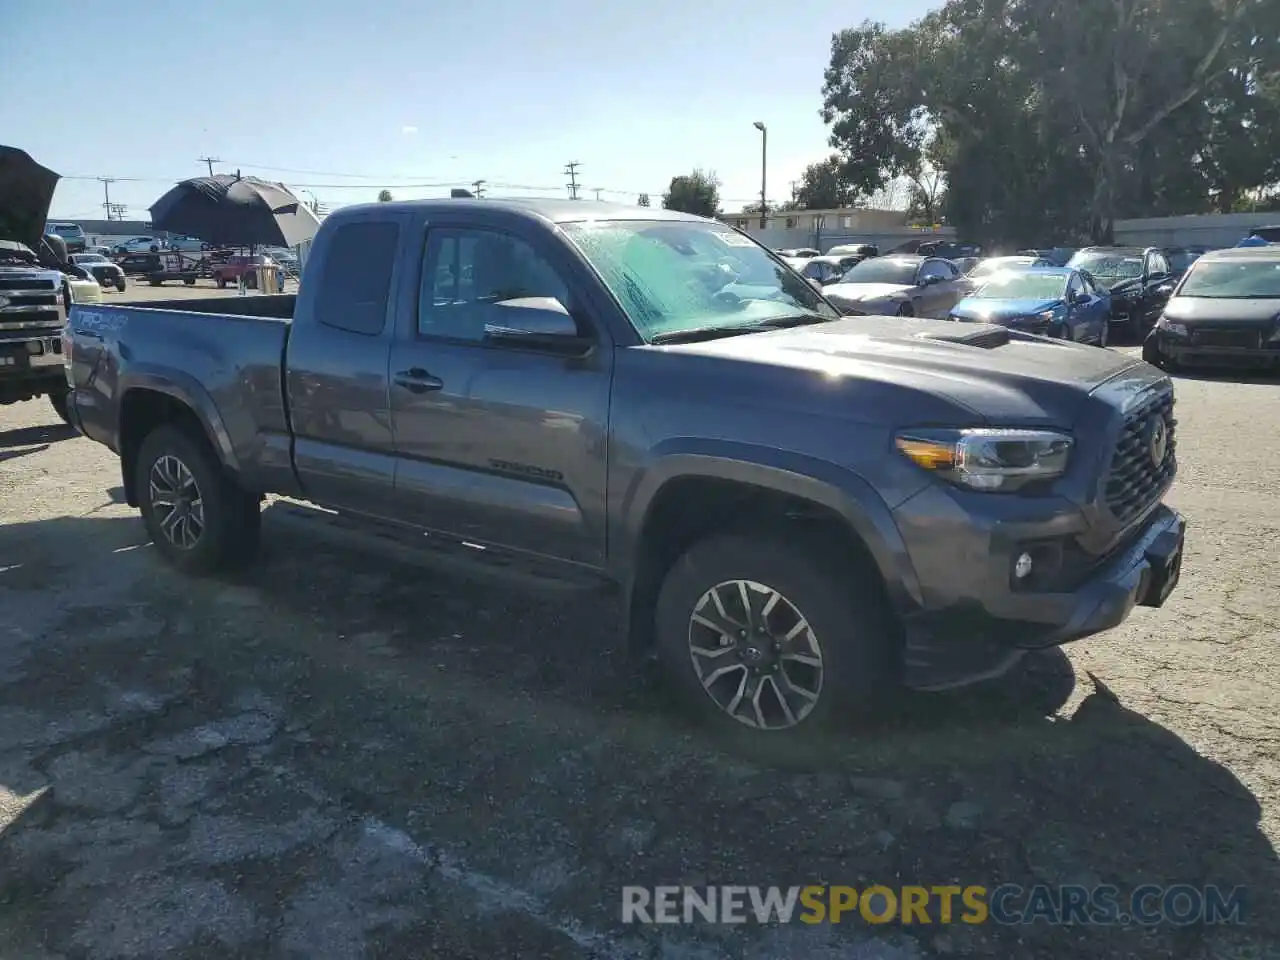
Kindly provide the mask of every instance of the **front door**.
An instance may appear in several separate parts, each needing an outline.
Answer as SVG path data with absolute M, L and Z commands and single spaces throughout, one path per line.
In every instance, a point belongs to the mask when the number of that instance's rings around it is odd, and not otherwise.
M 391 355 L 391 410 L 397 460 L 395 494 L 399 512 L 422 526 L 483 545 L 494 545 L 595 565 L 603 563 L 605 543 L 605 457 L 612 356 L 607 336 L 590 322 L 582 298 L 575 294 L 575 274 L 565 252 L 504 221 L 478 228 L 470 217 L 466 226 L 435 221 L 425 231 L 416 317 L 407 310 Z M 574 315 L 583 334 L 595 337 L 596 347 L 570 355 L 552 349 L 502 344 L 487 338 L 485 326 L 500 323 L 494 303 L 522 297 L 555 297 Z

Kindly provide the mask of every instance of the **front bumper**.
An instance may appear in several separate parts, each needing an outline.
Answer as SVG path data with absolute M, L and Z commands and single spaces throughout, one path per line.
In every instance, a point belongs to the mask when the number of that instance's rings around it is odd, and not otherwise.
M 1062 569 L 1057 582 L 1044 589 L 1017 589 L 1010 576 L 1013 558 L 1028 544 L 1034 544 L 1040 534 L 1070 541 L 1072 522 L 1065 514 L 1039 524 L 1014 523 L 1008 530 L 988 529 L 983 540 L 989 556 L 977 557 L 979 543 L 950 545 L 957 579 L 970 578 L 970 585 L 959 592 L 969 595 L 904 617 L 904 683 L 916 689 L 934 690 L 961 686 L 1002 674 L 1028 651 L 1056 646 L 1110 629 L 1124 621 L 1135 606 L 1161 606 L 1175 587 L 1180 574 L 1186 521 L 1176 511 L 1159 503 L 1102 558 Z
M 11 402 L 53 392 L 60 392 L 66 385 L 61 339 L 60 335 L 20 338 L 0 339 L 0 402 Z

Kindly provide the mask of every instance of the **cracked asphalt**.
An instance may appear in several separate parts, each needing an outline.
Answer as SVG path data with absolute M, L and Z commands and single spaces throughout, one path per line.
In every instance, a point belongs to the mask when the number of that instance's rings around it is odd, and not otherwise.
M 1165 609 L 1138 611 L 1121 629 L 1027 661 L 1003 680 L 954 694 L 905 696 L 835 734 L 787 751 L 709 734 L 672 706 L 662 685 L 617 648 L 611 600 L 532 597 L 340 545 L 289 518 L 281 502 L 268 507 L 262 561 L 232 580 L 188 580 L 158 562 L 133 511 L 120 503 L 118 466 L 108 451 L 62 428 L 44 401 L 0 407 L 0 958 L 466 957 L 895 960 L 940 956 L 1019 958 L 1280 958 L 1280 885 L 1274 844 L 1280 833 L 1280 592 L 1280 499 L 1270 467 L 1280 435 L 1280 392 L 1275 381 L 1178 378 L 1180 477 L 1170 499 L 1190 520 L 1183 582 Z M 630 884 L 1110 884 L 1181 883 L 1249 888 L 1244 924 L 1226 926 L 842 925 L 638 926 L 620 922 L 621 887 Z

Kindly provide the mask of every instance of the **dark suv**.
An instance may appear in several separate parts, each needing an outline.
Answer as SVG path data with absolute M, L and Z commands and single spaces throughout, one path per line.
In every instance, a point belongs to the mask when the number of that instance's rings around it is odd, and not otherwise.
M 1172 293 L 1174 277 L 1166 256 L 1159 248 L 1130 246 L 1090 246 L 1077 251 L 1067 264 L 1089 274 L 1098 286 L 1108 290 L 1111 296 L 1111 321 L 1113 325 L 1121 325 L 1132 338 L 1139 341 L 1153 327 Z

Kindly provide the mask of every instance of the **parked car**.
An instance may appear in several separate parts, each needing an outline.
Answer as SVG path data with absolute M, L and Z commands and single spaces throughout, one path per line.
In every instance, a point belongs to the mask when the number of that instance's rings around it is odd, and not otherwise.
M 1025 255 L 993 257 L 980 259 L 965 275 L 973 282 L 982 282 L 999 272 L 1053 266 L 1050 261 L 1042 257 Z
M 838 282 L 824 288 L 824 295 L 847 315 L 870 314 L 945 318 L 949 312 L 973 288 L 964 279 L 954 264 L 945 259 L 916 256 L 888 255 L 863 261 L 848 270 Z
M 860 258 L 855 256 L 844 257 L 834 256 L 820 256 L 807 259 L 790 258 L 787 262 L 802 275 L 824 286 L 837 282 L 851 266 L 859 262 Z
M 89 253 L 71 255 L 71 261 L 89 272 L 101 287 L 113 287 L 118 291 L 122 292 L 128 287 L 124 270 L 117 264 L 101 254 Z
M 84 231 L 80 225 L 75 223 L 50 221 L 45 224 L 44 229 L 46 235 L 51 234 L 60 237 L 65 244 L 69 254 L 84 252 L 87 245 L 87 238 Z
M 175 235 L 165 240 L 164 249 L 181 252 L 196 252 L 210 250 L 209 244 L 197 238 L 181 235 Z
M 1170 267 L 1162 252 L 1154 247 L 1094 246 L 1081 249 L 1070 259 L 1069 266 L 1088 273 L 1096 285 L 1109 291 L 1111 299 L 1111 322 L 1124 328 L 1130 337 L 1140 341 L 1156 322 L 1173 289 Z
M 1136 605 L 1161 606 L 1178 580 L 1185 524 L 1161 499 L 1175 476 L 1173 390 L 1169 377 L 1134 356 L 940 321 L 841 317 L 820 293 L 749 238 L 715 221 L 673 211 L 571 201 L 439 200 L 343 207 L 323 222 L 300 296 L 225 298 L 73 309 L 66 333 L 73 418 L 82 431 L 120 455 L 125 500 L 139 509 L 160 557 L 193 574 L 242 563 L 255 553 L 264 494 L 280 492 L 314 503 L 317 530 L 341 524 L 345 538 L 388 544 L 534 586 L 610 587 L 619 591 L 624 638 L 638 652 L 654 650 L 688 700 L 731 728 L 805 732 L 892 683 L 945 688 L 1002 673 L 1028 649 L 1058 644 L 1118 625 Z M 707 284 L 700 262 L 715 259 L 769 295 L 742 299 Z M 1133 446 L 1156 430 L 1164 440 Z
M 879 256 L 879 248 L 877 244 L 863 243 L 853 243 L 851 244 L 842 244 L 831 247 L 827 252 L 827 256 L 858 256 L 864 259 Z
M 1164 366 L 1199 363 L 1261 366 L 1280 364 L 1280 244 L 1265 247 L 1225 249 L 1206 253 L 1191 265 L 1164 308 L 1161 317 L 1143 344 L 1143 356 L 1149 362 Z
M 1085 275 L 1074 269 L 1054 267 L 1033 267 L 1022 271 L 997 273 L 952 309 L 948 319 L 972 322 L 993 323 L 1031 333 L 1102 346 L 1107 346 L 1110 308 L 1109 297 L 1097 289 Z
M 914 255 L 951 259 L 980 256 L 983 248 L 979 245 L 943 239 L 924 237 L 915 237 L 902 243 L 888 252 L 889 256 Z
M 1280 243 L 1280 225 L 1271 225 L 1254 228 L 1250 231 L 1249 236 L 1258 238 L 1266 241 L 1269 243 Z
M 1017 251 L 1019 256 L 1026 256 L 1045 261 L 1050 266 L 1065 266 L 1078 250 L 1073 247 L 1048 247 L 1046 248 L 1030 248 Z
M 116 244 L 113 248 L 113 252 L 117 254 L 137 254 L 161 252 L 164 248 L 164 241 L 159 238 L 147 236 L 141 236 L 128 239 Z
M 86 253 L 95 254 L 109 258 L 112 256 L 112 249 L 107 246 L 88 246 L 85 251 Z
M 221 262 L 215 263 L 211 268 L 211 274 L 217 286 L 223 288 L 229 285 L 239 286 L 242 276 L 246 287 L 256 290 L 257 282 L 257 270 L 260 266 L 273 264 L 275 261 L 265 255 L 231 255 Z
M 785 258 L 796 259 L 807 259 L 821 255 L 821 251 L 811 248 L 796 248 L 776 251 L 779 255 Z

